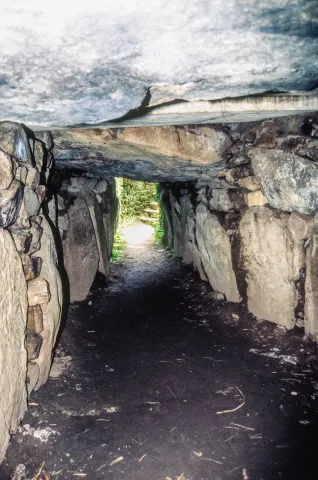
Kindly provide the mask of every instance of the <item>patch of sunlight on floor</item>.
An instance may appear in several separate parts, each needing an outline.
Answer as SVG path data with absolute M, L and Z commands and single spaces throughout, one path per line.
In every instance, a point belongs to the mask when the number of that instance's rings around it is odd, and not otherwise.
M 123 234 L 128 247 L 131 246 L 135 246 L 137 247 L 143 244 L 151 242 L 154 240 L 154 229 L 152 226 L 144 224 L 133 224 L 135 225 L 128 226 L 123 228 Z

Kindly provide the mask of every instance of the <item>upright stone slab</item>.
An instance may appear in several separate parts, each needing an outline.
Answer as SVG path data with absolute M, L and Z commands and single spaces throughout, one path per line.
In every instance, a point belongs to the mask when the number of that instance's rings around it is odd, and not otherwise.
M 35 362 L 38 366 L 38 379 L 35 388 L 37 389 L 47 381 L 51 365 L 53 351 L 56 339 L 60 326 L 63 302 L 63 297 L 62 284 L 58 264 L 58 259 L 54 237 L 50 226 L 47 220 L 43 218 L 42 226 L 43 230 L 41 241 L 41 249 L 35 254 L 42 259 L 41 277 L 49 286 L 50 296 L 48 302 L 41 303 L 41 307 L 43 320 L 43 328 L 40 334 L 43 340 L 39 355 Z
M 310 241 L 306 254 L 306 270 L 305 293 L 305 331 L 311 335 L 318 343 L 318 215 L 316 214 L 314 218 L 313 227 L 313 235 Z
M 196 222 L 197 242 L 203 265 L 209 281 L 214 290 L 225 294 L 227 301 L 240 302 L 240 297 L 232 264 L 232 260 L 231 247 L 229 239 L 225 229 L 223 228 L 216 215 L 210 213 L 206 206 L 201 204 L 197 207 L 196 216 Z
M 86 199 L 94 229 L 99 255 L 99 262 L 98 271 L 104 274 L 108 280 L 109 277 L 109 262 L 108 243 L 104 224 L 103 217 L 100 205 L 97 200 L 95 194 L 90 194 Z
M 70 222 L 66 237 L 63 241 L 63 246 L 64 264 L 68 277 L 70 289 L 70 301 L 76 301 L 85 300 L 88 294 L 98 269 L 99 261 L 99 256 L 95 233 L 88 207 L 84 199 L 79 196 L 70 208 L 68 212 Z
M 7 231 L 0 229 L 0 329 L 1 333 L 0 338 L 0 463 L 4 456 L 11 434 L 15 432 L 27 406 L 26 376 L 27 356 L 25 345 L 25 335 L 27 315 L 27 288 L 21 261 L 13 240 Z
M 293 328 L 295 324 L 295 311 L 298 300 L 298 295 L 295 282 L 299 279 L 299 273 L 304 264 L 304 253 L 302 244 L 294 240 L 292 234 L 288 228 L 289 215 L 267 207 L 262 206 L 249 208 L 241 220 L 239 228 L 243 266 L 246 272 L 248 309 L 258 318 L 268 320 L 281 325 L 289 329 Z

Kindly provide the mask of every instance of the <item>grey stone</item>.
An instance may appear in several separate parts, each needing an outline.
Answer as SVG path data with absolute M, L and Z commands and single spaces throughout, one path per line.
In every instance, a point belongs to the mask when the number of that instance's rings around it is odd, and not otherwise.
M 23 200 L 25 213 L 26 217 L 30 217 L 38 215 L 40 209 L 41 203 L 37 194 L 35 191 L 28 187 L 25 187 L 24 192 L 24 196 Z
M 100 206 L 102 211 L 104 227 L 105 229 L 107 240 L 107 245 L 109 256 L 111 256 L 113 248 L 114 237 L 118 222 L 119 208 L 119 202 L 116 191 L 116 186 L 115 179 L 108 178 L 108 188 L 106 192 L 100 194 L 102 201 L 100 202 Z
M 34 134 L 36 139 L 44 143 L 45 146 L 47 150 L 52 150 L 54 146 L 53 137 L 50 131 L 35 131 Z
M 94 192 L 97 194 L 105 193 L 107 191 L 108 187 L 108 181 L 105 179 L 99 179 L 98 182 L 94 188 Z
M 264 193 L 270 205 L 275 208 L 288 211 L 294 211 L 305 214 L 313 214 L 318 208 L 318 166 L 311 161 L 296 155 L 286 153 L 279 150 L 271 150 L 256 148 L 250 150 L 248 154 L 252 161 L 253 170 L 262 187 Z
M 85 3 L 75 9 L 59 9 L 59 29 L 54 29 L 54 35 L 48 34 L 44 41 L 43 31 L 50 32 L 53 24 L 49 6 L 43 1 L 24 9 L 14 4 L 10 10 L 2 9 L 1 52 L 2 78 L 0 109 L 2 117 L 39 125 L 71 125 L 92 124 L 118 118 L 146 103 L 156 105 L 178 99 L 186 101 L 209 100 L 251 95 L 268 91 L 306 91 L 315 88 L 317 40 L 315 28 L 316 0 L 300 0 L 286 3 L 282 0 L 261 0 L 257 2 L 230 0 L 226 3 L 202 0 L 190 5 L 178 0 L 168 5 L 163 1 L 158 2 L 150 9 L 148 0 L 142 0 L 127 10 L 127 1 L 110 5 L 95 1 Z M 86 52 L 83 64 L 79 69 L 79 52 Z M 31 69 L 30 58 L 35 62 Z M 25 101 L 32 96 L 32 102 Z
M 49 284 L 50 294 L 49 302 L 41 304 L 41 308 L 43 313 L 43 329 L 41 336 L 43 340 L 41 349 L 38 357 L 35 361 L 39 368 L 39 377 L 35 387 L 37 389 L 46 382 L 51 368 L 53 351 L 60 326 L 63 306 L 63 294 L 61 277 L 59 269 L 58 258 L 54 236 L 50 225 L 44 217 L 42 224 L 43 232 L 41 242 L 41 248 L 37 255 L 41 258 L 42 262 L 41 277 Z
M 27 384 L 28 396 L 33 391 L 38 381 L 39 377 L 39 368 L 37 364 L 33 362 L 28 362 L 27 367 Z
M 218 128 L 203 126 L 193 127 L 165 127 L 131 128 L 119 129 L 115 136 L 112 129 L 58 130 L 53 132 L 55 143 L 54 153 L 57 166 L 61 168 L 67 166 L 89 171 L 93 175 L 97 176 L 113 175 L 148 181 L 164 181 L 172 178 L 176 180 L 195 180 L 204 172 L 213 173 L 216 177 L 216 169 L 215 165 L 222 161 L 232 144 L 230 137 L 223 131 Z M 89 184 L 89 180 L 82 177 L 77 177 L 68 182 L 67 190 L 85 196 L 85 192 L 89 192 L 95 189 L 97 181 L 93 187 Z M 104 160 L 96 162 L 96 158 Z
M 215 292 L 210 292 L 207 294 L 205 296 L 206 299 L 217 301 L 224 301 L 225 299 L 225 297 L 223 293 L 217 292 L 213 291 Z
M 310 334 L 317 343 L 318 341 L 318 215 L 316 214 L 313 220 L 313 234 L 306 252 L 306 269 L 305 292 L 305 305 L 304 309 L 305 317 L 305 332 Z
M 9 188 L 14 177 L 13 168 L 12 162 L 10 156 L 0 150 L 0 173 L 1 171 L 0 180 L 0 191 Z
M 42 259 L 38 257 L 33 257 L 25 254 L 21 254 L 21 258 L 23 269 L 25 276 L 26 280 L 32 280 L 36 278 L 40 275 L 42 266 Z
M 43 314 L 42 310 L 41 305 L 33 305 L 35 306 L 30 306 L 28 307 L 27 318 L 27 328 L 28 330 L 33 332 L 34 333 L 40 333 L 42 332 L 44 328 L 43 323 Z
M 24 182 L 27 187 L 29 187 L 33 190 L 34 190 L 39 187 L 40 181 L 40 175 L 39 170 L 35 167 L 31 167 L 27 169 L 27 174 L 25 182 Z
M 16 170 L 15 177 L 15 179 L 19 181 L 24 184 L 26 184 L 26 181 L 28 172 L 28 168 L 23 166 L 18 166 Z
M 294 242 L 288 227 L 289 214 L 278 212 L 264 206 L 262 207 L 253 207 L 247 210 L 240 223 L 239 230 L 242 248 L 241 254 L 243 268 L 246 272 L 247 294 L 248 308 L 256 317 L 276 323 L 290 329 L 295 326 L 295 311 L 298 301 L 298 295 L 296 284 L 300 276 L 300 272 L 304 265 L 304 251 L 302 243 Z
M 9 232 L 0 228 L 0 328 L 1 332 L 0 343 L 0 363 L 1 367 L 0 384 L 0 462 L 2 461 L 11 436 L 16 430 L 27 406 L 26 377 L 27 354 L 25 347 L 25 334 L 27 314 L 27 289 L 20 258 Z
M 30 231 L 32 235 L 32 240 L 29 249 L 29 254 L 31 255 L 39 250 L 41 246 L 41 237 L 43 232 L 43 228 L 35 221 L 31 217 L 31 227 Z
M 27 357 L 29 362 L 38 358 L 42 344 L 42 338 L 39 334 L 27 331 L 26 340 Z
M 225 229 L 221 225 L 216 215 L 211 214 L 202 203 L 197 207 L 196 214 L 196 231 L 197 241 L 201 258 L 205 271 L 213 290 L 223 293 L 228 301 L 237 302 L 241 301 L 232 264 L 231 245 Z
M 244 208 L 244 196 L 243 192 L 237 189 L 212 189 L 211 196 L 209 200 L 209 205 L 212 210 L 228 212 L 226 211 L 238 211 Z
M 32 239 L 32 234 L 30 231 L 26 231 L 17 229 L 10 229 L 10 232 L 15 243 L 16 248 L 19 253 L 27 253 L 29 250 L 31 245 Z
M 99 256 L 95 233 L 88 207 L 84 199 L 78 197 L 68 211 L 70 226 L 66 237 L 63 241 L 63 246 L 64 264 L 68 277 L 70 285 L 70 295 L 71 301 L 76 301 L 85 300 L 88 294 L 98 269 L 99 261 Z
M 18 123 L 5 121 L 0 123 L 0 149 L 9 155 L 14 157 L 19 161 L 27 164 L 32 165 L 32 157 L 29 143 L 27 135 L 22 125 Z
M 45 153 L 42 142 L 35 140 L 34 143 L 34 155 L 35 163 L 40 172 L 44 169 L 42 168 L 45 167 L 44 163 L 45 159 Z
M 58 228 L 62 230 L 67 231 L 69 227 L 69 220 L 68 215 L 66 211 L 60 211 L 58 214 Z
M 104 224 L 103 220 L 103 216 L 101 208 L 94 194 L 87 196 L 86 200 L 89 210 L 91 218 L 95 233 L 96 240 L 98 248 L 99 256 L 99 262 L 98 271 L 104 274 L 108 281 L 109 275 L 109 258 L 110 254 L 108 251 L 107 238 Z
M 191 204 L 191 208 L 188 209 L 186 216 L 186 224 L 184 240 L 183 253 L 183 261 L 187 264 L 193 265 L 194 269 L 197 270 L 200 276 L 201 280 L 206 281 L 208 280 L 203 267 L 200 255 L 197 244 L 196 237 L 196 224 L 195 213 L 194 209 Z
M 50 299 L 50 290 L 48 282 L 42 277 L 39 277 L 32 280 L 28 281 L 28 298 L 29 306 L 35 306 L 35 305 L 48 303 Z
M 8 227 L 13 224 L 16 220 L 18 216 L 22 201 L 23 195 L 22 190 L 21 183 L 15 180 L 13 180 L 9 188 L 1 192 L 0 199 L 0 227 Z
M 288 220 L 288 227 L 294 239 L 297 241 L 305 240 L 313 235 L 313 223 L 314 217 L 308 215 L 300 214 L 292 212 Z

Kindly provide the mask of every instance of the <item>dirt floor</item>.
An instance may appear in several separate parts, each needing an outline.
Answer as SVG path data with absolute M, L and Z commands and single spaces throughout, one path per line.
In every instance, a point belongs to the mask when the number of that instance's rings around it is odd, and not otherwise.
M 209 287 L 178 260 L 155 248 L 152 239 L 144 237 L 141 243 L 132 239 L 125 256 L 119 264 L 112 266 L 112 276 L 109 289 L 97 280 L 87 301 L 71 304 L 68 320 L 58 347 L 52 377 L 42 389 L 32 394 L 29 407 L 18 433 L 14 436 L 0 471 L 0 479 L 23 479 L 152 480 L 234 480 L 318 479 L 317 446 L 318 365 L 316 347 L 300 333 L 290 333 L 267 322 L 258 322 L 239 306 L 225 302 L 213 303 L 208 298 Z

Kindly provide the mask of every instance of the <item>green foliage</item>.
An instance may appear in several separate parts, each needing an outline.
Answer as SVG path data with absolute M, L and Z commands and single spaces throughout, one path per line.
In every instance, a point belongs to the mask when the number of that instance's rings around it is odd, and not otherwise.
M 110 262 L 113 263 L 118 263 L 123 255 L 123 252 L 126 246 L 126 244 L 122 230 L 122 227 L 119 227 L 116 232 L 114 239 L 114 243 L 111 257 L 110 258 Z
M 160 193 L 160 185 L 156 183 L 140 182 L 131 180 L 124 178 L 116 178 L 116 191 L 119 202 L 120 213 L 119 218 L 119 223 L 115 237 L 112 255 L 110 261 L 113 263 L 118 263 L 123 254 L 126 244 L 123 233 L 123 227 L 132 224 L 141 220 L 146 222 L 146 219 L 149 213 L 145 211 L 151 208 L 155 202 L 159 204 L 159 208 L 158 217 L 155 222 L 149 222 L 154 229 L 155 240 L 157 248 L 166 248 L 169 252 L 169 248 L 164 245 L 165 237 L 163 211 L 161 206 Z M 154 219 L 156 215 L 150 214 Z
M 153 183 L 142 182 L 130 180 L 125 178 L 126 179 L 122 179 L 121 202 L 121 222 L 125 224 L 130 224 L 139 220 L 144 214 L 145 209 L 149 207 L 152 202 L 156 201 L 154 187 Z

